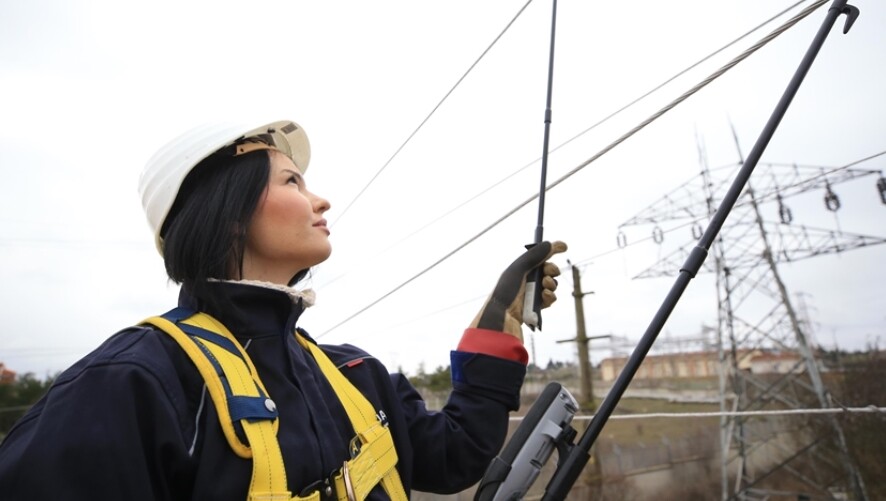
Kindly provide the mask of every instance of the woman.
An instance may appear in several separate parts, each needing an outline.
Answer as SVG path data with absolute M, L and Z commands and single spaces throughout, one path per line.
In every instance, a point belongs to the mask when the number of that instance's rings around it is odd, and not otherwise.
M 373 357 L 351 345 L 318 347 L 308 334 L 295 326 L 302 310 L 312 304 L 312 294 L 291 288 L 315 265 L 327 259 L 332 249 L 324 215 L 331 204 L 308 190 L 303 178 L 311 155 L 307 137 L 295 122 L 281 121 L 257 127 L 201 127 L 179 137 L 154 155 L 139 181 L 144 208 L 170 278 L 181 285 L 179 307 L 162 318 L 122 330 L 62 374 L 47 394 L 16 424 L 0 447 L 0 492 L 4 499 L 116 499 L 139 500 L 206 499 L 404 499 L 412 489 L 442 493 L 458 492 L 478 481 L 505 439 L 509 411 L 516 410 L 528 355 L 522 345 L 522 298 L 527 271 L 543 266 L 543 307 L 555 301 L 557 267 L 545 261 L 566 246 L 559 242 L 535 245 L 508 268 L 452 355 L 453 390 L 443 411 L 431 412 L 403 375 L 390 373 Z M 213 392 L 236 381 L 227 363 L 249 368 L 251 398 Z M 267 408 L 241 413 L 231 404 L 250 398 Z M 195 325 L 203 325 L 201 342 L 190 334 Z M 268 493 L 270 483 L 287 492 Z M 233 352 L 232 363 L 221 360 Z M 209 347 L 207 339 L 222 339 Z

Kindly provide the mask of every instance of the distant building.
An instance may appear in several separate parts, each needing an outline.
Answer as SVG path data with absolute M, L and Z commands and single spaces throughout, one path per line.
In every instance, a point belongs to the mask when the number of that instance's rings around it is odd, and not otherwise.
M 716 351 L 695 351 L 697 352 L 676 353 L 646 356 L 633 379 L 684 378 L 695 378 L 714 377 L 718 375 L 718 356 Z M 804 366 L 799 363 L 801 359 L 798 354 L 791 352 L 765 352 L 761 350 L 742 350 L 738 352 L 738 368 L 756 374 L 771 373 L 784 373 L 802 371 Z M 613 381 L 627 364 L 628 357 L 611 357 L 603 360 L 600 364 L 600 373 L 603 381 Z
M 11 370 L 7 369 L 4 363 L 0 361 L 0 384 L 10 384 L 14 383 L 16 376 L 16 372 Z
M 638 379 L 683 378 L 712 377 L 718 374 L 718 360 L 716 352 L 706 351 L 699 352 L 678 353 L 658 355 L 650 355 L 646 357 L 640 366 L 634 378 Z M 611 381 L 615 379 L 627 363 L 628 357 L 614 357 L 605 359 L 601 362 L 600 367 L 601 376 L 604 381 Z
M 750 358 L 751 368 L 751 372 L 756 374 L 773 373 L 781 374 L 794 373 L 799 373 L 805 371 L 805 364 L 803 364 L 802 359 L 797 353 L 791 352 L 767 352 L 758 354 Z

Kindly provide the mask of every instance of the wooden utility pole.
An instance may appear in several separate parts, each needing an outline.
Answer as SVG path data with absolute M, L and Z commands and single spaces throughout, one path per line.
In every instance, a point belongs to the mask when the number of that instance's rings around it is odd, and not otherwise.
M 596 409 L 596 404 L 593 393 L 592 368 L 589 355 L 590 351 L 589 343 L 591 339 L 604 338 L 612 338 L 611 334 L 607 335 L 588 337 L 586 331 L 583 304 L 583 297 L 594 292 L 582 292 L 581 281 L 579 270 L 568 259 L 567 262 L 572 269 L 574 287 L 572 294 L 574 298 L 576 315 L 576 337 L 572 339 L 558 340 L 557 343 L 573 342 L 577 344 L 580 374 L 580 385 L 581 397 L 579 401 L 580 410 L 592 415 Z M 587 471 L 586 482 L 591 486 L 595 495 L 592 497 L 599 497 L 599 491 L 602 480 L 600 464 L 597 447 L 592 447 L 592 454 Z
M 576 318 L 576 338 L 558 340 L 557 343 L 566 343 L 575 342 L 577 346 L 580 372 L 580 393 L 579 403 L 582 410 L 592 413 L 597 409 L 593 393 L 592 374 L 592 366 L 589 359 L 590 348 L 589 344 L 591 340 L 596 339 L 612 338 L 612 334 L 593 336 L 588 336 L 586 331 L 583 304 L 583 297 L 595 292 L 583 292 L 581 288 L 581 277 L 578 269 L 567 260 L 572 269 L 574 289 L 572 294 L 575 302 Z
M 591 366 L 589 358 L 589 339 L 586 332 L 583 304 L 583 297 L 594 292 L 582 292 L 581 287 L 580 274 L 578 268 L 574 266 L 567 260 L 572 269 L 573 281 L 574 286 L 572 294 L 574 298 L 575 304 L 577 330 L 575 339 L 557 341 L 558 343 L 575 342 L 577 346 L 580 374 L 580 386 L 581 396 L 579 403 L 582 410 L 593 412 L 596 408 L 593 393 Z
M 587 337 L 583 305 L 583 297 L 587 294 L 592 294 L 592 292 L 586 293 L 582 291 L 581 287 L 580 274 L 579 269 L 569 263 L 572 269 L 573 280 L 574 286 L 573 295 L 575 303 L 577 330 L 576 331 L 576 339 L 580 369 L 582 399 L 581 406 L 583 410 L 592 411 L 596 409 L 593 393 L 593 387 L 590 362 L 589 357 L 589 341 Z

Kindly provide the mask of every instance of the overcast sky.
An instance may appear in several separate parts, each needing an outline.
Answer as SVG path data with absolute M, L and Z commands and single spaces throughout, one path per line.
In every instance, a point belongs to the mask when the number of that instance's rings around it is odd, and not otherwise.
M 220 118 L 293 119 L 306 128 L 313 146 L 308 187 L 331 200 L 333 257 L 314 271 L 310 284 L 319 296 L 300 324 L 323 342 L 352 342 L 377 356 L 392 369 L 442 366 L 503 268 L 533 240 L 538 206 L 532 202 L 439 265 L 347 322 L 340 323 L 440 260 L 538 191 L 552 3 L 533 1 L 409 141 L 409 137 L 524 6 L 525 1 L 369 2 L 348 1 L 152 2 L 5 0 L 0 5 L 0 296 L 4 325 L 0 338 L 0 360 L 13 370 L 42 375 L 64 369 L 119 329 L 174 306 L 178 287 L 168 283 L 136 195 L 138 175 L 148 157 L 171 136 L 193 124 Z M 673 278 L 631 280 L 674 247 L 692 241 L 688 230 L 667 232 L 660 246 L 648 240 L 650 227 L 625 228 L 628 248 L 617 250 L 618 226 L 700 172 L 699 142 L 711 168 L 739 161 L 730 126 L 734 126 L 743 153 L 749 152 L 826 14 L 823 7 L 658 120 L 552 190 L 546 196 L 545 237 L 567 241 L 570 251 L 554 260 L 564 268 L 559 302 L 544 314 L 544 330 L 526 337 L 538 362 L 575 359 L 575 346 L 555 342 L 575 335 L 575 319 L 567 259 L 581 264 L 588 332 L 639 339 L 672 284 Z M 558 4 L 551 149 L 579 136 L 550 154 L 548 181 L 560 178 L 813 2 L 806 1 L 613 118 L 583 134 L 592 125 L 794 4 L 793 0 L 565 1 Z M 836 168 L 886 151 L 886 4 L 879 0 L 854 0 L 862 15 L 847 36 L 835 27 L 761 161 Z M 886 327 L 884 245 L 782 265 L 790 294 L 803 297 L 821 344 L 857 350 L 877 341 Z M 886 207 L 879 199 L 875 175 L 834 186 L 843 204 L 837 213 L 826 211 L 821 190 L 791 201 L 796 222 L 884 238 Z M 663 331 L 663 337 L 693 336 L 716 321 L 716 294 L 711 275 L 695 278 Z M 883 170 L 886 155 L 856 165 L 858 169 Z M 595 350 L 594 359 L 612 354 Z

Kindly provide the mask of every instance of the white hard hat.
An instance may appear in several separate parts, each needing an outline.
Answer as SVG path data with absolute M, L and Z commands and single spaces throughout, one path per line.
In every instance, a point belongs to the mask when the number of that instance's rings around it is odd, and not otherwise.
M 139 179 L 139 191 L 150 228 L 154 235 L 157 249 L 163 254 L 160 232 L 185 178 L 191 170 L 203 160 L 220 149 L 230 145 L 241 139 L 261 136 L 263 141 L 272 143 L 273 148 L 285 154 L 292 160 L 302 173 L 306 171 L 310 158 L 310 145 L 304 130 L 294 122 L 286 120 L 269 123 L 256 128 L 254 124 L 210 124 L 197 127 L 180 135 L 158 150 L 147 163 Z

